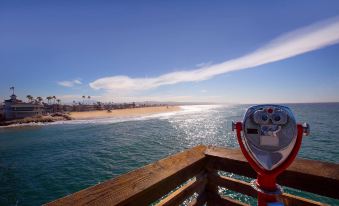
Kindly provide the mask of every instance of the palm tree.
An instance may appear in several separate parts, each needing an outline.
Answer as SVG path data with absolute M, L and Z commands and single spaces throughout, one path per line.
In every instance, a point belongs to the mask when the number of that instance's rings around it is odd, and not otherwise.
M 47 101 L 48 99 L 48 104 L 50 104 L 50 100 L 53 98 L 50 96 L 46 97 Z
M 88 98 L 89 101 L 91 97 L 91 96 L 86 97 Z M 89 103 L 90 105 L 90 102 Z
M 60 99 L 59 99 L 56 100 L 59 105 L 61 101 Z
M 54 96 L 52 97 L 54 101 L 53 100 L 53 104 L 55 104 L 56 96 Z
M 86 97 L 86 96 L 83 95 L 82 97 L 83 99 L 83 103 L 84 105 L 84 101 Z
M 12 95 L 14 95 L 14 88 L 15 89 L 13 85 L 11 88 L 10 86 L 10 90 L 12 90 L 13 91 Z
M 33 96 L 29 95 L 26 96 L 26 98 L 30 101 L 28 102 L 32 102 L 33 98 Z
M 41 97 L 37 97 L 36 99 L 40 104 L 42 102 L 43 98 Z

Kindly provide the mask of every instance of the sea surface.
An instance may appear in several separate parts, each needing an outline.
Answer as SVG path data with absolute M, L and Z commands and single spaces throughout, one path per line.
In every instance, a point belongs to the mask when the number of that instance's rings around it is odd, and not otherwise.
M 154 115 L 143 117 L 60 122 L 52 124 L 21 127 L 0 128 L 0 205 L 39 205 L 99 183 L 183 150 L 200 144 L 230 147 L 239 147 L 234 134 L 231 130 L 231 120 L 240 120 L 249 105 L 200 105 L 198 106 L 183 106 L 181 111 Z M 299 122 L 308 122 L 311 126 L 311 135 L 304 138 L 298 157 L 335 163 L 339 164 L 339 103 L 324 103 L 320 104 L 289 104 Z M 287 189 L 287 191 L 296 194 L 332 205 L 339 205 L 339 201 L 300 191 Z M 255 206 L 255 199 L 245 196 L 225 191 L 224 193 Z

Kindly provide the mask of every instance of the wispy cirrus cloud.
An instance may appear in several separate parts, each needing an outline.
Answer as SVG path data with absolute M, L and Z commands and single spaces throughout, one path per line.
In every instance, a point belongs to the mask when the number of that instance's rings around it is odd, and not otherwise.
M 80 85 L 83 83 L 78 79 L 73 79 L 75 80 L 67 81 L 61 81 L 57 82 L 58 84 L 58 85 L 66 87 L 74 87 L 76 85 Z
M 156 77 L 150 78 L 133 78 L 126 76 L 111 76 L 98 79 L 90 83 L 90 87 L 94 89 L 102 89 L 116 91 L 122 90 L 125 91 L 132 91 L 145 90 L 158 87 L 164 85 L 170 85 L 185 82 L 193 82 L 206 80 L 218 75 L 234 71 L 252 68 L 257 66 L 282 60 L 329 46 L 339 42 L 339 16 L 325 21 L 313 24 L 309 26 L 285 34 L 277 38 L 251 53 L 245 55 L 241 57 L 229 60 L 222 63 L 211 65 L 204 65 L 198 69 L 185 71 L 173 72 Z

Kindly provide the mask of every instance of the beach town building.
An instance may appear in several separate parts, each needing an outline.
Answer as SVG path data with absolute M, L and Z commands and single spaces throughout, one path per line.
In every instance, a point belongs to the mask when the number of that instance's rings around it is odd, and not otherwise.
M 60 104 L 48 104 L 44 103 L 43 106 L 44 104 L 44 110 L 47 114 L 60 113 L 64 112 L 64 106 Z
M 65 112 L 70 112 L 74 111 L 73 107 L 75 106 L 69 105 L 62 105 L 62 111 Z
M 9 99 L 4 101 L 3 104 L 0 104 L 0 121 L 7 120 L 21 119 L 23 118 L 36 116 L 43 115 L 50 115 L 58 113 L 76 112 L 80 112 L 102 110 L 108 110 L 123 109 L 144 107 L 155 106 L 160 106 L 156 104 L 136 104 L 135 102 L 129 103 L 114 103 L 112 102 L 108 103 L 104 103 L 98 102 L 91 104 L 78 103 L 76 104 L 74 100 L 72 105 L 60 104 L 60 99 L 57 105 L 56 103 L 51 104 L 50 101 L 47 103 L 37 100 L 30 99 L 30 102 L 24 102 L 16 98 L 18 97 L 14 94 L 14 87 L 10 88 L 13 92 Z
M 44 106 L 38 103 L 26 103 L 16 98 L 18 97 L 13 93 L 10 97 L 10 99 L 4 101 L 3 115 L 5 120 L 18 119 L 35 116 L 38 115 L 43 115 L 44 113 Z

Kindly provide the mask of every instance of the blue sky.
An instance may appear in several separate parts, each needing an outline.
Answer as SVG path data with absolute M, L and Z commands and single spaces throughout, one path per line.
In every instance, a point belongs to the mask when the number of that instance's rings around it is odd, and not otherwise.
M 339 101 L 339 50 L 337 25 L 328 32 L 317 36 L 315 41 L 307 41 L 315 44 L 314 48 L 291 55 L 295 50 L 291 49 L 283 58 L 241 70 L 226 68 L 230 60 L 238 59 L 238 63 L 242 65 L 242 57 L 255 52 L 283 35 L 283 40 L 278 41 L 279 45 L 286 47 L 291 40 L 285 33 L 292 32 L 292 41 L 295 37 L 301 41 L 310 33 L 314 34 L 327 28 L 329 24 L 338 23 L 339 9 L 339 1 L 181 1 L 12 1 L 0 1 L 0 99 L 8 98 L 10 86 L 15 86 L 17 95 L 23 98 L 28 94 L 45 97 L 50 95 L 60 97 L 64 103 L 79 99 L 83 95 L 91 95 L 93 100 L 104 101 L 188 101 L 244 103 L 313 102 Z M 226 62 L 220 69 L 214 66 Z M 272 53 L 268 50 L 265 57 Z M 203 68 L 202 73 L 195 71 Z M 309 30 L 303 28 L 312 25 Z M 329 39 L 325 44 L 323 40 Z

